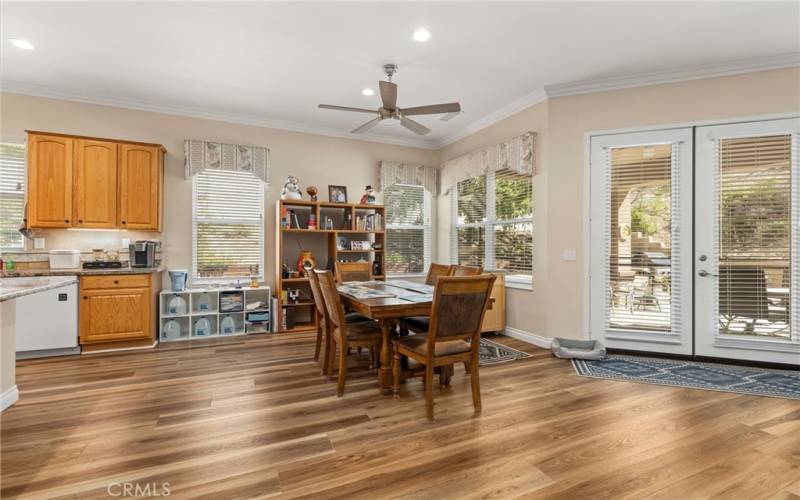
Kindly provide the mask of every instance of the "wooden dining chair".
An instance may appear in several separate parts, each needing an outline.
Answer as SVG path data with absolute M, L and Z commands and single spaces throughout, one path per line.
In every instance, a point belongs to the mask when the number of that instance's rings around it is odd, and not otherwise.
M 440 276 L 445 276 L 449 273 L 452 266 L 443 264 L 431 263 L 426 277 L 425 283 L 428 285 L 435 286 L 437 281 Z
M 417 335 L 397 338 L 393 342 L 393 378 L 394 398 L 399 397 L 401 356 L 405 356 L 425 366 L 425 375 L 424 379 L 426 406 L 426 414 L 429 421 L 433 421 L 433 378 L 435 368 L 449 366 L 461 362 L 470 362 L 470 379 L 474 409 L 476 413 L 481 411 L 481 405 L 478 366 L 481 324 L 489 302 L 491 292 L 496 276 L 489 274 L 484 275 L 460 277 L 439 277 L 434 294 L 430 327 L 428 335 L 424 336 Z
M 339 368 L 337 388 L 337 394 L 340 398 L 344 392 L 347 370 L 348 348 L 353 347 L 370 349 L 370 370 L 375 367 L 379 347 L 382 341 L 381 331 L 377 322 L 371 320 L 351 323 L 347 323 L 342 303 L 332 273 L 328 271 L 315 270 L 328 319 L 328 338 L 332 339 L 329 349 L 325 349 L 329 358 L 328 366 L 332 369 L 338 346 Z
M 460 265 L 451 265 L 449 271 L 448 276 L 472 276 L 481 275 L 483 272 L 483 268 L 479 266 L 479 267 L 466 266 Z
M 336 277 L 336 281 L 340 283 L 351 281 L 368 281 L 372 280 L 371 264 L 368 262 L 337 262 L 335 266 Z

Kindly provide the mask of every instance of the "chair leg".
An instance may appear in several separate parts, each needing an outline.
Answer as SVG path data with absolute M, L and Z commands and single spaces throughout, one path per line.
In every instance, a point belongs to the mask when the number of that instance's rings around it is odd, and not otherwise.
M 332 346 L 331 345 L 333 341 L 330 335 L 329 336 L 326 329 L 324 341 L 324 345 L 323 356 L 324 356 L 322 368 L 322 375 L 328 375 L 330 371 L 331 359 L 330 351 Z
M 322 341 L 322 330 L 321 328 L 317 330 L 315 346 L 314 358 L 314 361 L 318 361 L 321 349 Z
M 393 365 L 393 396 L 395 399 L 399 399 L 400 380 L 401 356 L 398 350 L 397 346 L 394 346 Z
M 469 361 L 465 361 L 464 364 L 465 372 L 468 374 L 470 374 L 470 363 Z
M 470 382 L 472 393 L 473 404 L 476 413 L 481 412 L 482 408 L 481 401 L 479 379 L 478 356 L 476 352 L 472 357 L 470 375 Z
M 454 365 L 447 365 L 439 367 L 439 380 L 440 388 L 445 388 L 450 385 L 450 381 L 451 375 L 453 371 Z
M 369 369 L 372 370 L 376 368 L 375 355 L 375 351 L 374 346 L 370 346 L 369 349 L 369 356 L 370 360 L 369 365 Z
M 425 368 L 425 382 L 424 380 L 425 388 L 426 410 L 426 415 L 429 422 L 434 422 L 433 403 L 433 382 L 434 368 L 432 364 L 428 364 Z
M 346 376 L 347 368 L 347 361 L 349 349 L 344 347 L 340 349 L 339 366 L 338 380 L 337 387 L 337 396 L 342 397 L 344 392 Z

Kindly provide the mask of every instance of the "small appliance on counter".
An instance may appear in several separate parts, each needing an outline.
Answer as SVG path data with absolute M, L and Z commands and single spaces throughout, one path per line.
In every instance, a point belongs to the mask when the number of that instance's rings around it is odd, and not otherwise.
M 118 261 L 85 261 L 82 265 L 83 269 L 122 269 L 122 262 Z
M 81 267 L 80 258 L 80 251 L 69 249 L 55 249 L 49 251 L 49 265 L 50 269 L 77 269 Z
M 139 240 L 129 245 L 129 251 L 130 267 L 155 267 L 155 259 L 158 242 L 147 240 Z

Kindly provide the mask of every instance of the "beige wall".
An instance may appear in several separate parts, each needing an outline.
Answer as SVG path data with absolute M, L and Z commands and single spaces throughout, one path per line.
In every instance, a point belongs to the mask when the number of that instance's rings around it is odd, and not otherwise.
M 746 117 L 769 114 L 800 112 L 800 69 L 795 68 L 732 76 L 555 98 L 527 109 L 441 150 L 442 161 L 480 146 L 496 143 L 529 130 L 538 132 L 541 172 L 533 181 L 536 216 L 535 236 L 534 291 L 509 290 L 508 323 L 511 327 L 547 337 L 562 336 L 577 338 L 584 334 L 584 231 L 584 142 L 586 133 L 592 131 Z M 574 262 L 561 261 L 564 249 L 578 250 L 578 260 Z M 443 210 L 439 214 L 440 233 L 445 233 L 450 213 Z
M 266 145 L 272 149 L 272 185 L 267 188 L 266 262 L 268 282 L 272 283 L 274 226 L 273 207 L 287 173 L 297 174 L 303 187 L 313 183 L 322 189 L 325 198 L 327 184 L 347 184 L 351 199 L 360 196 L 365 183 L 377 183 L 377 162 L 381 159 L 397 159 L 435 165 L 471 150 L 505 140 L 526 131 L 537 131 L 537 160 L 541 169 L 534 182 L 535 223 L 534 290 L 508 290 L 508 326 L 547 337 L 560 336 L 579 337 L 583 335 L 584 296 L 583 255 L 584 140 L 586 132 L 618 128 L 641 127 L 800 111 L 800 69 L 786 69 L 742 75 L 555 98 L 530 107 L 438 151 L 432 151 L 161 114 L 0 93 L 0 138 L 24 138 L 23 129 L 36 129 L 105 137 L 163 143 L 169 151 L 166 164 L 164 254 L 168 267 L 191 267 L 191 183 L 183 178 L 183 140 L 188 137 Z M 450 198 L 442 196 L 438 201 L 437 261 L 449 260 Z M 562 251 L 568 249 L 578 250 L 578 261 L 562 262 Z M 70 232 L 59 232 L 56 238 L 62 247 L 73 241 Z M 109 237 L 119 239 L 119 233 L 111 233 Z
M 297 176 L 305 193 L 305 187 L 312 184 L 320 188 L 321 199 L 327 200 L 327 184 L 347 185 L 349 201 L 358 201 L 367 183 L 374 185 L 378 182 L 378 161 L 384 159 L 402 160 L 431 165 L 437 165 L 438 155 L 435 151 L 293 132 L 267 128 L 88 104 L 3 93 L 0 97 L 0 139 L 5 140 L 22 140 L 26 129 L 158 143 L 164 144 L 168 151 L 165 164 L 165 221 L 163 233 L 75 231 L 41 231 L 47 239 L 47 248 L 74 248 L 86 250 L 103 243 L 109 248 L 117 246 L 123 237 L 134 239 L 150 236 L 162 240 L 164 260 L 169 267 L 191 267 L 191 181 L 184 179 L 183 142 L 187 137 L 234 143 L 262 145 L 271 148 L 272 182 L 265 190 L 265 261 L 267 283 L 274 282 L 274 207 L 288 173 Z

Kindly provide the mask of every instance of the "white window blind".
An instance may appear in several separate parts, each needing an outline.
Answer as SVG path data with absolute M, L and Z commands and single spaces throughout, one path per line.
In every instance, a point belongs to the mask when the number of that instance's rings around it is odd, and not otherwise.
M 18 230 L 23 223 L 25 202 L 24 196 L 25 172 L 25 147 L 21 144 L 0 143 L 0 248 L 9 249 L 23 249 L 23 239 Z
M 472 266 L 481 266 L 487 270 L 505 271 L 509 282 L 531 283 L 533 262 L 533 210 L 532 177 L 506 171 L 498 171 L 487 175 L 464 180 L 458 183 L 453 209 L 454 219 L 451 232 L 451 263 Z
M 263 209 L 264 205 L 264 188 L 261 180 L 249 173 L 209 169 L 193 176 L 193 278 L 198 279 L 219 279 L 256 276 L 263 279 L 264 233 Z
M 431 195 L 421 186 L 396 184 L 384 190 L 384 204 L 386 208 L 386 220 L 387 242 L 385 264 L 386 274 L 424 273 L 430 263 L 431 247 Z
M 793 186 L 792 171 L 792 135 L 783 135 L 722 139 L 717 142 L 717 201 L 718 213 L 716 234 L 718 257 L 718 287 L 717 300 L 719 319 L 719 334 L 755 335 L 789 339 L 792 333 L 791 322 L 792 298 L 796 291 L 792 286 L 792 226 L 795 222 L 792 211 Z

